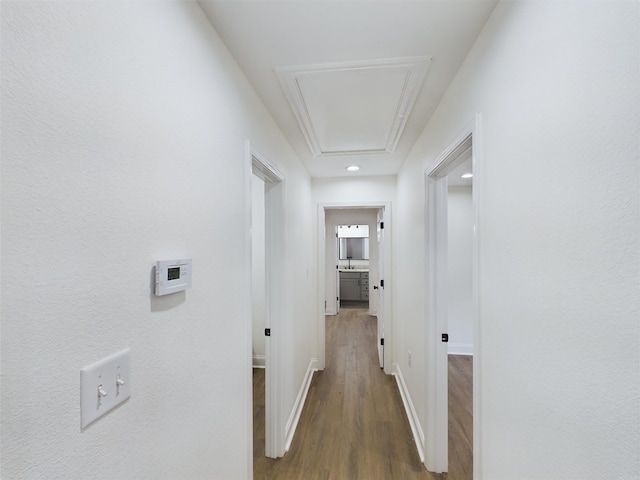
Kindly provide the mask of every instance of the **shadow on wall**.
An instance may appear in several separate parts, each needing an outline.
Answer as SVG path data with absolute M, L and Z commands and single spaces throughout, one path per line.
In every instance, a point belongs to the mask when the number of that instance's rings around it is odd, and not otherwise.
M 155 295 L 155 266 L 151 268 L 150 277 L 150 311 L 153 312 L 165 311 L 173 309 L 182 304 L 186 301 L 186 291 L 182 291 L 174 293 L 168 295 L 158 296 Z

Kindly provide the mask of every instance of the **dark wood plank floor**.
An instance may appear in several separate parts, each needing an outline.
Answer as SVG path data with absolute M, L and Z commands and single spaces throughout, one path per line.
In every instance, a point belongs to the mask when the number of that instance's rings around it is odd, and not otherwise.
M 264 457 L 264 369 L 254 369 L 254 479 L 333 479 L 337 480 L 416 479 L 446 479 L 448 475 L 438 475 L 427 472 L 420 461 L 394 378 L 384 374 L 378 365 L 376 342 L 376 318 L 367 315 L 367 308 L 343 308 L 340 315 L 326 317 L 326 370 L 314 374 L 306 402 L 289 452 L 282 458 L 275 460 Z M 458 480 L 450 474 L 448 478 Z
M 449 413 L 448 417 L 449 433 L 449 467 L 448 480 L 473 480 L 473 468 L 472 456 L 473 438 L 472 429 L 473 425 L 472 412 L 472 367 L 473 357 L 461 355 L 448 355 L 448 378 L 449 382 L 448 393 L 448 403 Z

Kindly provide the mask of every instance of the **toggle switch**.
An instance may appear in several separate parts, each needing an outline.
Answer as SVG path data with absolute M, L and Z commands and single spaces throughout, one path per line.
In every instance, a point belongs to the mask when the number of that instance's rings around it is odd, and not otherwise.
M 118 376 L 116 378 L 116 394 L 117 396 L 120 395 L 121 389 L 125 384 L 125 382 L 121 377 L 119 373 Z
M 130 349 L 126 349 L 81 369 L 81 430 L 128 399 L 131 395 L 130 366 Z

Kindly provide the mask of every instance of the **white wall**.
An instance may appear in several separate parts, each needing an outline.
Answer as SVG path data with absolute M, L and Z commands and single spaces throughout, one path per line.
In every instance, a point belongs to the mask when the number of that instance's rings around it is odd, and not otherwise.
M 517 479 L 637 478 L 640 474 L 639 432 L 640 428 L 640 368 L 639 181 L 639 2 L 522 2 L 500 2 L 399 174 L 397 207 L 394 211 L 395 317 L 405 323 L 395 331 L 401 353 L 410 347 L 414 354 L 413 369 L 400 354 L 399 361 L 424 429 L 426 407 L 423 360 L 416 357 L 423 343 L 425 318 L 423 256 L 415 256 L 416 249 L 424 248 L 424 231 L 417 233 L 414 225 L 424 222 L 424 176 L 437 157 L 480 111 L 483 129 L 474 139 L 482 157 L 474 170 L 474 186 L 479 198 L 479 334 L 474 357 L 478 366 L 477 412 L 478 442 L 473 456 L 477 479 Z
M 1 461 L 3 478 L 102 478 L 106 479 L 245 478 L 251 477 L 251 318 L 248 244 L 247 139 L 286 176 L 287 233 L 308 232 L 289 251 L 286 273 L 292 282 L 283 320 L 283 356 L 289 364 L 283 373 L 283 410 L 291 409 L 315 345 L 314 325 L 310 182 L 304 169 L 195 2 L 6 2 L 2 6 L 2 317 Z M 132 397 L 127 403 L 80 432 L 79 369 L 125 347 L 131 347 Z M 184 293 L 158 298 L 150 292 L 153 261 L 174 258 L 193 258 L 193 287 Z
M 395 200 L 396 190 L 396 176 L 380 176 L 376 177 L 360 176 L 352 177 L 326 178 L 312 178 L 312 189 L 313 201 L 316 203 L 339 203 L 352 204 L 356 203 L 390 201 Z
M 447 312 L 449 341 L 448 346 L 448 354 L 473 354 L 473 337 L 472 278 L 473 270 L 472 266 L 473 228 L 472 193 L 470 186 L 449 186 L 448 191 L 448 244 L 447 267 L 447 285 L 448 299 Z
M 254 366 L 265 366 L 265 339 L 266 301 L 265 240 L 265 182 L 253 174 L 252 179 L 252 228 L 251 232 L 252 248 L 252 304 L 253 338 L 252 353 Z

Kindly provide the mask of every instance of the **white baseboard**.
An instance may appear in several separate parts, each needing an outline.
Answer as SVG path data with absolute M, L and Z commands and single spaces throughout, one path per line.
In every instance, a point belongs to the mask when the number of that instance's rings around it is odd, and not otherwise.
M 305 402 L 314 372 L 318 370 L 318 361 L 316 358 L 312 358 L 309 364 L 303 381 L 289 418 L 286 425 L 285 434 L 285 451 L 289 450 Z
M 265 362 L 265 356 L 263 355 L 253 355 L 253 368 L 265 368 L 266 363 Z
M 455 343 L 448 343 L 448 354 L 461 355 L 473 355 L 473 344 Z
M 399 365 L 394 363 L 393 366 L 393 374 L 395 377 L 407 416 L 410 424 L 416 447 L 422 463 L 426 460 L 424 454 L 425 450 L 425 437 L 423 432 L 415 409 L 410 395 L 405 382 Z

